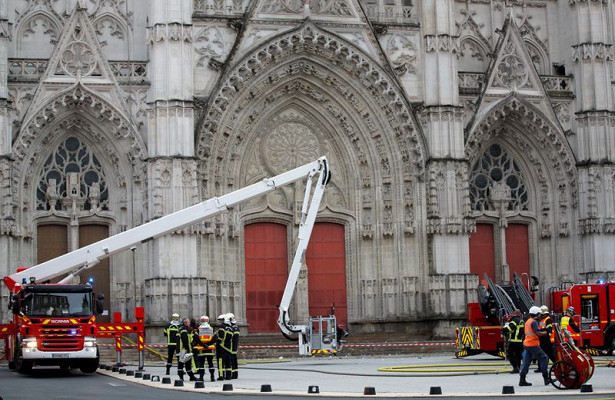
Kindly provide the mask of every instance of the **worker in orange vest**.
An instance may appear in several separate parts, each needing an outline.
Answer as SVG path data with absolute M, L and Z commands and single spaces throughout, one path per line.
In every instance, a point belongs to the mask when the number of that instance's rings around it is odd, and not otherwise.
M 527 382 L 526 377 L 532 360 L 534 359 L 538 360 L 539 367 L 542 372 L 544 380 L 544 384 L 547 385 L 551 383 L 547 370 L 548 362 L 548 358 L 540 346 L 539 337 L 548 335 L 549 334 L 541 329 L 538 319 L 541 313 L 541 309 L 536 306 L 532 306 L 529 311 L 530 317 L 525 323 L 525 338 L 523 342 L 524 348 L 523 362 L 521 368 L 519 386 L 531 386 L 533 383 Z
M 560 321 L 560 325 L 563 331 L 567 330 L 570 334 L 571 337 L 574 341 L 576 345 L 580 345 L 580 330 L 578 326 L 574 320 L 575 310 L 572 306 L 567 309 L 565 313 L 562 317 Z

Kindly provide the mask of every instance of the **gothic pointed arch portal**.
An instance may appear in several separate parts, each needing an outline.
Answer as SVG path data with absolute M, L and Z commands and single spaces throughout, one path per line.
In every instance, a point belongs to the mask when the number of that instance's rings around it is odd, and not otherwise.
M 319 217 L 333 220 L 344 225 L 346 236 L 362 238 L 368 247 L 380 240 L 386 240 L 391 244 L 402 241 L 413 234 L 417 204 L 416 196 L 424 179 L 426 146 L 413 113 L 391 71 L 387 71 L 351 43 L 316 26 L 308 20 L 298 28 L 278 35 L 253 50 L 229 68 L 209 99 L 203 117 L 198 126 L 196 147 L 202 198 L 210 198 L 282 172 L 323 155 L 327 156 L 334 172 Z M 227 220 L 243 223 L 254 221 L 294 221 L 288 229 L 296 229 L 304 189 L 297 183 L 245 205 Z M 360 259 L 358 263 L 348 263 L 346 274 L 358 282 L 361 269 L 368 268 L 359 255 L 359 243 L 346 248 L 346 259 Z M 403 261 L 384 259 L 378 262 L 390 264 Z M 406 229 L 396 229 L 402 220 Z M 297 236 L 289 232 L 286 240 Z
M 577 181 L 574 158 L 571 150 L 560 128 L 524 99 L 512 95 L 493 106 L 468 134 L 466 144 L 466 154 L 471 164 L 469 180 L 471 208 L 477 222 L 477 231 L 470 239 L 471 272 L 480 273 L 486 272 L 499 282 L 509 282 L 512 273 L 535 275 L 545 279 L 552 279 L 556 270 L 568 270 L 573 268 L 574 256 L 568 242 L 576 205 L 575 197 Z M 559 251 L 569 253 L 569 257 L 549 258 L 550 253 Z
M 15 141 L 13 148 L 14 162 L 12 166 L 17 188 L 13 193 L 12 204 L 16 219 L 25 226 L 35 226 L 33 246 L 37 249 L 33 262 L 37 263 L 58 255 L 52 252 L 62 248 L 67 252 L 104 238 L 124 227 L 118 226 L 121 221 L 128 221 L 126 204 L 122 201 L 130 197 L 135 185 L 142 181 L 144 171 L 145 146 L 127 118 L 115 107 L 102 97 L 79 84 L 75 84 L 47 101 L 31 113 L 31 117 L 25 121 Z M 102 262 L 80 279 L 87 279 L 89 275 L 98 276 L 98 290 L 106 295 L 106 308 L 109 309 L 111 276 L 109 265 Z M 49 253 L 43 244 L 52 239 L 60 239 L 55 232 L 65 231 L 64 246 L 59 242 Z

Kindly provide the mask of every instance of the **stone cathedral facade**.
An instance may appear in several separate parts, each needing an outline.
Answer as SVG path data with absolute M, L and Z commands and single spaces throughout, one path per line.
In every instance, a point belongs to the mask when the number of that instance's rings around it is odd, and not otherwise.
M 293 301 L 292 317 L 300 324 L 310 315 L 334 313 L 355 333 L 394 330 L 451 338 L 485 273 L 499 283 L 510 282 L 514 272 L 537 289 L 538 302 L 548 302 L 548 291 L 562 283 L 615 278 L 615 111 L 613 81 L 614 10 L 612 0 L 0 0 L 0 275 L 5 275 L 194 204 L 229 192 L 327 155 L 333 172 Z M 106 309 L 131 317 L 134 306 L 145 306 L 147 324 L 158 327 L 174 312 L 193 317 L 233 312 L 248 333 L 274 332 L 279 302 L 293 254 L 303 190 L 301 182 L 240 205 L 224 214 L 119 254 L 80 275 L 95 275 L 95 288 L 106 295 Z M 7 319 L 8 291 L 1 289 L 0 318 Z

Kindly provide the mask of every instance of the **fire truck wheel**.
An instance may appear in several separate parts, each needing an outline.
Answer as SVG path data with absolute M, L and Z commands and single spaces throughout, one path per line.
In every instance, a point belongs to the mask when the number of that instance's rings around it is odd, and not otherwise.
M 615 352 L 615 330 L 611 329 L 607 334 L 605 338 L 605 348 L 607 352 L 607 355 L 613 355 Z
M 81 364 L 80 369 L 82 373 L 86 373 L 87 374 L 93 373 L 98 369 L 99 365 L 99 360 L 97 357 L 96 359 L 89 361 L 85 361 Z
M 20 350 L 16 350 L 16 355 L 14 363 L 15 369 L 20 373 L 25 374 L 29 373 L 32 369 L 33 365 L 31 361 L 29 361 L 23 360 L 23 358 Z

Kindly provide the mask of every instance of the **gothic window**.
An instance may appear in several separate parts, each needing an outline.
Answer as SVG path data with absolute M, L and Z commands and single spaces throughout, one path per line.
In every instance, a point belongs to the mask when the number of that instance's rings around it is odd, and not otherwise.
M 470 178 L 470 200 L 473 211 L 495 210 L 492 200 L 495 194 L 495 188 L 505 188 L 508 199 L 506 210 L 528 210 L 528 193 L 523 175 L 518 165 L 508 153 L 498 144 L 493 144 L 489 148 L 482 156 L 478 162 L 473 166 Z
M 73 203 L 77 204 L 80 210 L 108 210 L 108 188 L 100 162 L 88 147 L 76 137 L 69 137 L 62 143 L 55 150 L 46 160 L 38 184 L 36 196 L 36 210 L 69 210 Z

